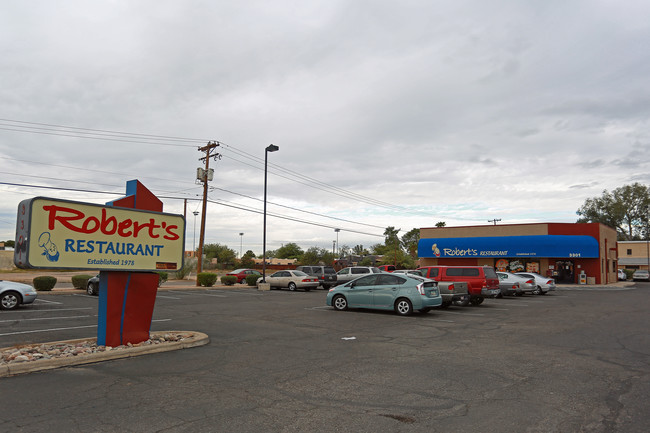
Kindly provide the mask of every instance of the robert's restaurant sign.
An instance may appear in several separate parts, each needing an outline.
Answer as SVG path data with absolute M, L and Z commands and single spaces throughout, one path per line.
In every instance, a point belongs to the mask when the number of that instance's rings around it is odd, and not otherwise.
M 14 258 L 15 265 L 20 268 L 46 268 L 141 271 L 176 270 L 182 268 L 184 253 L 185 220 L 182 215 L 171 214 L 61 200 L 41 197 L 36 197 L 19 203 Z

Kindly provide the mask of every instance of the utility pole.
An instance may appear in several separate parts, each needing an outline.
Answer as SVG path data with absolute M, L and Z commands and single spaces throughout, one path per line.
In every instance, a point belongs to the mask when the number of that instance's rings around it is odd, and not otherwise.
M 496 219 L 496 218 L 492 220 L 488 220 L 488 222 L 493 222 L 496 227 L 496 225 L 497 222 L 501 221 L 501 219 Z
M 199 286 L 198 274 L 202 272 L 203 247 L 205 238 L 205 230 L 208 188 L 208 182 L 212 180 L 214 170 L 209 169 L 209 160 L 213 157 L 215 161 L 221 158 L 221 154 L 212 151 L 220 145 L 220 143 L 215 141 L 207 142 L 206 146 L 200 147 L 197 149 L 201 152 L 203 152 L 207 155 L 198 159 L 205 162 L 205 169 L 199 168 L 197 170 L 197 181 L 203 183 L 202 215 L 200 229 L 200 238 L 197 256 L 198 254 L 197 269 L 197 278 L 196 285 Z

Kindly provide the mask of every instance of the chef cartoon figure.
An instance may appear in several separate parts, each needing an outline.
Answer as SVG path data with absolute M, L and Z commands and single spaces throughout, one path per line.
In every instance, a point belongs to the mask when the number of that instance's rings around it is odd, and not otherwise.
M 48 260 L 52 262 L 58 261 L 60 255 L 57 247 L 51 240 L 51 236 L 49 232 L 43 232 L 40 236 L 38 242 L 39 247 L 42 247 L 44 251 L 43 251 L 42 255 L 45 255 Z

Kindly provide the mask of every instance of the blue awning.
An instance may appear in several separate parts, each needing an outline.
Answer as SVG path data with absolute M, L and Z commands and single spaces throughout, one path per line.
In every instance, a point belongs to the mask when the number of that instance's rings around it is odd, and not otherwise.
M 531 236 L 479 237 L 457 238 L 436 238 L 420 239 L 418 246 L 418 256 L 424 258 L 467 258 L 471 257 L 482 258 L 512 258 L 516 257 L 523 258 L 529 257 L 534 258 L 599 258 L 599 252 L 598 241 L 593 237 L 585 235 L 537 235 Z

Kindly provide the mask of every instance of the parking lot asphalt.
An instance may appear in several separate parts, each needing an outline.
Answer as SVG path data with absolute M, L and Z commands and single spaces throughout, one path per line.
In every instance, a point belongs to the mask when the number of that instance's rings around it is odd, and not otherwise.
M 0 379 L 0 407 L 28 407 L 30 413 L 0 411 L 0 427 L 5 431 L 280 431 L 466 431 L 470 432 L 573 431 L 596 432 L 645 431 L 650 421 L 646 403 L 650 395 L 650 342 L 647 331 L 650 283 L 563 287 L 548 295 L 488 300 L 479 307 L 452 308 L 401 318 L 389 312 L 361 311 L 337 312 L 324 305 L 324 292 L 257 291 L 242 284 L 224 289 L 165 284 L 158 294 L 151 332 L 173 328 L 199 331 L 209 336 L 210 343 L 202 347 Z M 97 300 L 79 291 L 40 295 L 35 305 L 0 313 L 0 346 L 95 336 Z

